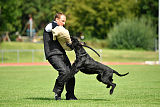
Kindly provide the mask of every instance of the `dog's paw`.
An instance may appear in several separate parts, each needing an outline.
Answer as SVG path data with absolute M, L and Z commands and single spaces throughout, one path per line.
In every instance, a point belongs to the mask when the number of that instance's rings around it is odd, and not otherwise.
M 110 84 L 109 86 L 108 84 L 106 88 L 110 88 Z
M 111 96 L 113 94 L 113 90 L 111 88 L 110 93 Z
M 111 89 L 110 91 L 110 95 L 112 95 L 114 90 L 116 86 L 116 84 L 114 84 Z

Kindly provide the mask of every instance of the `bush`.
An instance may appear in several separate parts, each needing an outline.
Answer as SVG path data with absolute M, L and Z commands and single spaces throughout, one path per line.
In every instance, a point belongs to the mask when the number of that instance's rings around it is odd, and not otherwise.
M 156 32 L 155 31 L 156 29 L 152 26 L 151 21 L 143 17 L 144 18 L 138 19 L 126 19 L 124 20 L 113 28 L 109 33 L 108 36 L 109 42 L 109 46 L 110 48 L 127 49 L 131 49 L 140 48 L 148 50 L 150 50 L 154 48 L 154 40 L 156 36 Z
M 17 35 L 11 35 L 10 38 L 11 41 L 16 41 L 16 38 L 19 36 Z

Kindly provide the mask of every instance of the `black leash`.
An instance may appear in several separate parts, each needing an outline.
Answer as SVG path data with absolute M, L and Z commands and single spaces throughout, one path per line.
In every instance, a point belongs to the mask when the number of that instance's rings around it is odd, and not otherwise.
M 97 51 L 96 51 L 92 48 L 86 45 L 81 45 L 88 48 L 95 52 L 99 57 L 100 57 L 100 56 Z

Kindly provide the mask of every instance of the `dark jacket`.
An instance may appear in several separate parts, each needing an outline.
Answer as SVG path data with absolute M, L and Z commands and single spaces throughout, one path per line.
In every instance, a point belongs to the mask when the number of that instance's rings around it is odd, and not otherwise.
M 53 37 L 52 32 L 47 32 L 44 28 L 43 38 L 44 46 L 45 56 L 47 60 L 50 56 L 58 54 L 66 54 L 65 50 L 64 50 L 58 41 L 59 40 L 53 40 Z M 57 25 L 58 27 L 57 22 L 56 24 L 53 20 L 52 25 L 52 29 L 54 29 Z

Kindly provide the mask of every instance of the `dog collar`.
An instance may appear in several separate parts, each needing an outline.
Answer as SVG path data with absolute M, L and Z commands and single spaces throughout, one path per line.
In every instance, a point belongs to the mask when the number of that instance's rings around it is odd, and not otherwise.
M 81 57 L 87 55 L 87 53 L 83 53 L 85 54 L 79 55 Z

